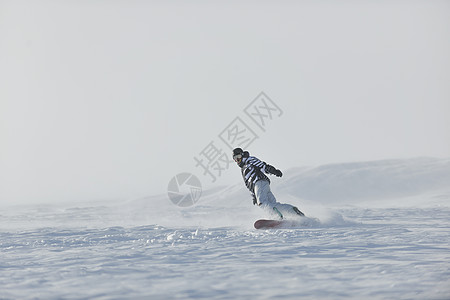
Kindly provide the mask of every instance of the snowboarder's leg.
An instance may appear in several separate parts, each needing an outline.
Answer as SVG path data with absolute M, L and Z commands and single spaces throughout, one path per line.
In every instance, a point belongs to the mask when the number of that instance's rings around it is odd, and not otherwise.
M 269 201 L 270 205 L 280 213 L 283 215 L 290 214 L 295 214 L 300 216 L 304 216 L 304 214 L 296 207 L 289 204 L 283 204 L 278 202 L 273 194 L 270 189 L 270 185 L 268 183 L 267 186 L 267 194 Z
M 284 215 L 292 215 L 305 216 L 303 212 L 302 212 L 296 207 L 289 204 L 288 204 L 277 203 L 273 205 L 274 210 L 275 208 Z
M 255 183 L 254 191 L 257 199 L 257 205 L 266 210 L 275 217 L 282 219 L 283 219 L 283 215 L 274 205 L 276 204 L 276 200 L 273 194 L 271 193 L 270 188 L 269 182 L 264 180 L 260 180 Z
M 271 201 L 272 200 L 269 196 L 270 189 L 269 184 L 266 180 L 260 180 L 255 183 L 255 185 L 254 190 L 257 201 L 258 206 L 264 206 L 268 205 Z
M 304 214 L 296 207 L 289 204 L 284 204 L 277 202 L 275 197 L 271 191 L 269 182 L 264 180 L 259 180 L 261 181 L 256 182 L 254 191 L 257 199 L 257 204 L 264 209 L 268 210 L 269 212 L 282 219 L 283 219 L 285 214 L 304 216 Z

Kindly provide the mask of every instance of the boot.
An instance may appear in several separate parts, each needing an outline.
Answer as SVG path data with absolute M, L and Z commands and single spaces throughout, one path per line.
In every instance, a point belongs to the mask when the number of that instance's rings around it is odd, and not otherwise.
M 300 211 L 297 207 L 293 207 L 293 209 L 297 215 L 298 214 L 300 216 L 305 216 L 303 212 Z

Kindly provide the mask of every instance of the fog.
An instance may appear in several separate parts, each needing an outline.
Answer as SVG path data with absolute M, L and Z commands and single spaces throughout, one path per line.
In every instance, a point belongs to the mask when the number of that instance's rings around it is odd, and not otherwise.
M 195 162 L 209 145 L 215 145 L 221 155 L 231 156 L 230 145 L 246 147 L 251 153 L 282 170 L 300 166 L 340 162 L 419 157 L 450 157 L 450 2 L 444 1 L 231 1 L 224 3 L 205 1 L 40 1 L 0 1 L 0 205 L 39 203 L 117 201 L 166 193 L 168 183 L 176 174 L 187 172 L 195 174 L 205 188 L 239 182 L 240 172 L 232 163 L 213 178 Z M 226 140 L 226 133 L 239 122 L 255 135 L 253 140 L 244 139 Z M 250 112 L 261 103 L 269 104 L 259 117 Z

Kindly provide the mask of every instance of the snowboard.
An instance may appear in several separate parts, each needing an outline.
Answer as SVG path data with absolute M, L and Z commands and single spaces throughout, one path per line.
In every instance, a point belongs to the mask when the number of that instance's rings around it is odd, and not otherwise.
M 282 226 L 284 222 L 283 220 L 273 220 L 259 219 L 261 220 L 257 220 L 254 224 L 255 229 L 265 229 L 278 228 Z
M 293 219 L 272 220 L 262 219 L 258 220 L 254 223 L 254 227 L 257 229 L 298 229 L 308 227 L 320 226 L 320 220 L 316 218 L 304 217 Z

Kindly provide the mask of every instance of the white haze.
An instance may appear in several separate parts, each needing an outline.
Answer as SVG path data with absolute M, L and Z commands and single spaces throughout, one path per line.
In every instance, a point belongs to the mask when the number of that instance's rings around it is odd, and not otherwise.
M 190 172 L 199 176 L 205 186 L 212 185 L 192 159 L 215 138 L 263 90 L 284 111 L 248 150 L 284 171 L 294 167 L 339 162 L 418 157 L 450 157 L 450 17 L 450 3 L 446 1 L 232 1 L 223 2 L 195 1 L 6 1 L 0 3 L 0 204 L 78 202 L 98 200 L 124 200 L 165 193 L 170 179 L 179 172 Z M 239 182 L 239 170 L 231 168 L 214 185 L 223 185 Z

